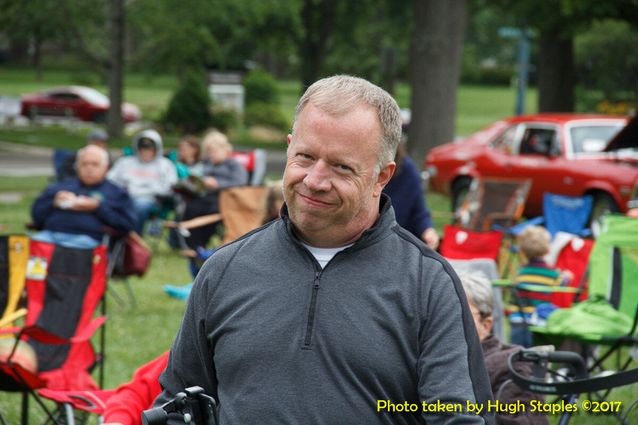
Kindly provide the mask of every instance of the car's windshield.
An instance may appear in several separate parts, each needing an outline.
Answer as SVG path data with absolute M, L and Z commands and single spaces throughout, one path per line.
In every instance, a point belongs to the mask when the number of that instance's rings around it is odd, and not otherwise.
M 601 152 L 612 138 L 623 126 L 620 124 L 615 125 L 612 124 L 608 125 L 598 125 L 576 126 L 570 129 L 571 142 L 572 146 L 572 150 L 575 155 L 589 154 Z
M 83 88 L 78 91 L 85 99 L 91 103 L 102 106 L 108 106 L 109 102 L 108 97 L 98 91 L 91 88 Z

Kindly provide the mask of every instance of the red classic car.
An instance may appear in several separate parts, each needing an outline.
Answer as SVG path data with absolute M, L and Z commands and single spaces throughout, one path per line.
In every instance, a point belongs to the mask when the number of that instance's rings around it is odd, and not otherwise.
M 432 149 L 426 156 L 424 167 L 433 191 L 451 195 L 453 210 L 457 207 L 469 188 L 472 179 L 480 177 L 499 177 L 531 179 L 532 184 L 527 200 L 524 214 L 529 217 L 542 214 L 542 197 L 545 192 L 575 196 L 590 194 L 594 196 L 594 210 L 591 217 L 597 217 L 604 212 L 626 212 L 628 201 L 638 196 L 638 140 L 634 132 L 630 141 L 625 137 L 621 143 L 614 137 L 628 122 L 626 117 L 601 115 L 563 114 L 540 114 L 503 119 L 468 137 Z
M 53 88 L 42 92 L 24 95 L 21 100 L 21 115 L 31 118 L 39 116 L 50 116 L 74 118 L 84 121 L 105 122 L 110 102 L 108 97 L 93 88 L 81 86 L 70 86 Z M 131 122 L 139 120 L 141 116 L 139 108 L 131 103 L 122 103 L 122 117 L 124 122 Z

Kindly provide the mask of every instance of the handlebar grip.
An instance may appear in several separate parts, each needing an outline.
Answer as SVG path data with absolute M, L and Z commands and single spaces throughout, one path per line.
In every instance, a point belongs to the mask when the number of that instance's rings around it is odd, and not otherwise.
M 168 413 L 161 407 L 145 410 L 142 414 L 142 425 L 166 425 L 168 418 Z
M 549 361 L 557 363 L 561 363 L 568 364 L 574 367 L 574 371 L 577 379 L 587 377 L 587 371 L 585 363 L 582 357 L 578 353 L 566 351 L 556 351 L 552 352 L 549 352 L 547 357 Z

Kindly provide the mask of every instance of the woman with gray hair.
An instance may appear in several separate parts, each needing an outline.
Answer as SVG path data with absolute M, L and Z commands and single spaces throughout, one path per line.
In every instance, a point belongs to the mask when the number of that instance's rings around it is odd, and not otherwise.
M 490 281 L 481 273 L 458 272 L 458 275 L 464 288 L 480 341 L 484 356 L 485 363 L 489 374 L 492 391 L 497 401 L 505 405 L 510 404 L 515 406 L 518 400 L 525 404 L 525 409 L 519 409 L 515 412 L 507 412 L 496 413 L 497 425 L 547 425 L 548 421 L 545 415 L 537 413 L 531 413 L 529 404 L 531 400 L 543 400 L 542 396 L 522 389 L 509 380 L 509 373 L 507 365 L 507 360 L 510 354 L 524 348 L 517 345 L 504 344 L 492 335 L 494 300 Z M 521 372 L 529 373 L 529 363 L 524 363 L 517 366 Z

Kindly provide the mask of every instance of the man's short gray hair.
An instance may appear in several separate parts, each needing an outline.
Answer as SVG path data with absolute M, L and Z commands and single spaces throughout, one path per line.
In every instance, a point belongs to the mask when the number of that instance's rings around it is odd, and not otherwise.
M 490 281 L 482 272 L 459 272 L 458 275 L 464 288 L 468 300 L 480 313 L 481 317 L 485 318 L 493 316 L 494 304 L 494 298 Z
M 76 164 L 79 163 L 80 158 L 86 153 L 95 152 L 99 154 L 101 159 L 101 164 L 108 166 L 109 162 L 109 155 L 107 151 L 101 147 L 94 145 L 88 145 L 78 150 L 76 158 Z
M 397 147 L 401 139 L 401 127 L 402 121 L 399 106 L 388 92 L 364 79 L 346 75 L 337 75 L 319 80 L 309 87 L 299 101 L 296 108 L 293 127 L 293 133 L 300 114 L 306 105 L 310 103 L 324 112 L 334 115 L 340 115 L 348 112 L 362 102 L 376 109 L 378 116 L 382 134 L 380 144 L 379 167 L 383 167 L 394 159 Z

